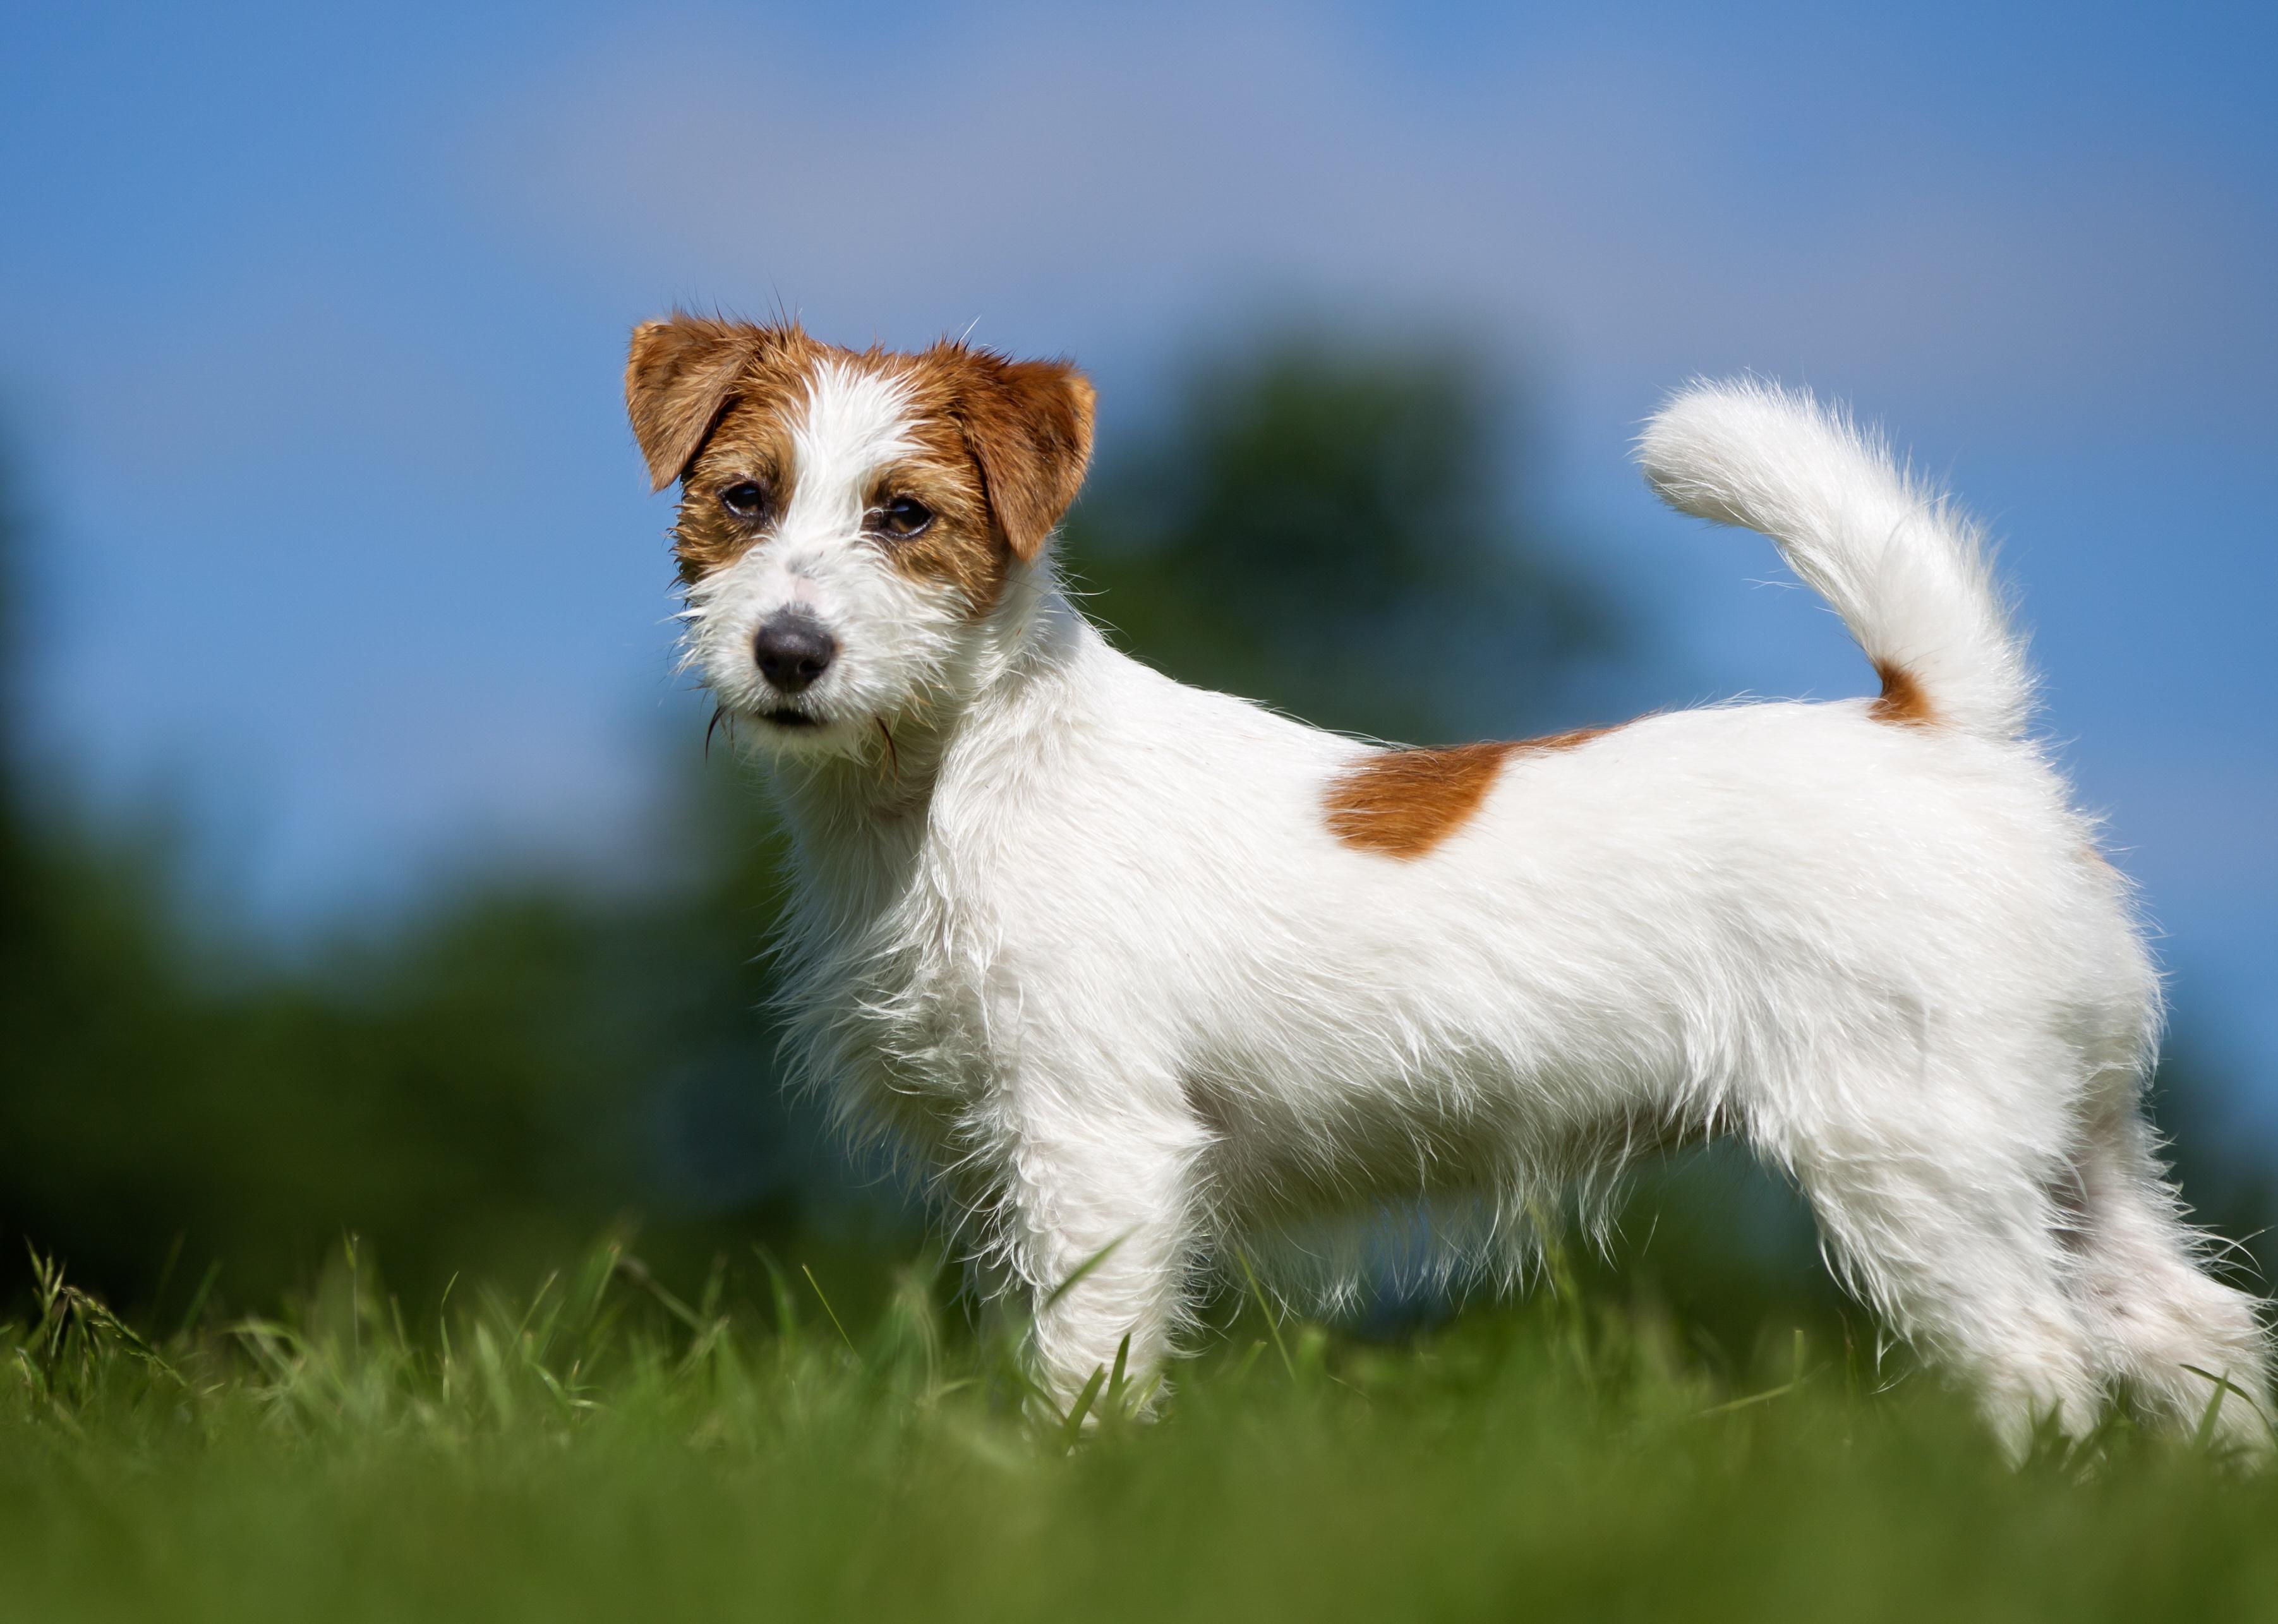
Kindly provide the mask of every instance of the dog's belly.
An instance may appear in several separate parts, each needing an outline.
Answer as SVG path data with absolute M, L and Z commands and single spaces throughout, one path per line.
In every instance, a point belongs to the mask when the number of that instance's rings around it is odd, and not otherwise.
M 1655 1055 L 1635 1045 L 1617 1057 L 1527 1053 L 1509 1042 L 1506 1031 L 1443 1041 L 1420 1052 L 1399 1053 L 1382 1041 L 1382 1027 L 1363 1033 L 1324 1024 L 1307 1042 L 1288 1036 L 1269 1052 L 1252 1045 L 1223 1048 L 1199 1059 L 1181 1076 L 1189 1107 L 1209 1131 L 1206 1175 L 1216 1196 L 1253 1220 L 1298 1217 L 1375 1203 L 1549 1186 L 1667 1143 L 1703 1125 L 1686 1102 L 1682 1057 L 1672 1046 Z

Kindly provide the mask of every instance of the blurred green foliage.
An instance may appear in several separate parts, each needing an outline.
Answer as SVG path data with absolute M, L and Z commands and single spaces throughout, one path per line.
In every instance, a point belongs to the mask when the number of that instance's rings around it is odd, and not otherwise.
M 1372 347 L 1298 329 L 1240 355 L 1211 357 L 1190 369 L 1168 420 L 1103 466 L 1068 520 L 1062 554 L 1077 585 L 1097 594 L 1087 606 L 1129 651 L 1181 680 L 1260 699 L 1319 725 L 1414 743 L 1479 736 L 1547 721 L 1582 661 L 1613 651 L 1622 622 L 1615 608 L 1550 539 L 1548 526 L 1530 507 L 1526 462 L 1475 362 L 1451 346 Z
M 763 1240 L 806 1256 L 908 1256 L 918 1220 L 875 1169 L 851 1166 L 779 1083 L 763 945 L 778 904 L 780 844 L 753 782 L 724 751 L 704 765 L 692 736 L 676 843 L 684 879 L 640 896 L 552 876 L 440 888 L 406 925 L 279 962 L 188 910 L 175 850 L 0 786 L 0 1292 L 27 1286 L 26 1238 L 127 1308 L 164 1317 L 200 1294 L 241 1308 L 269 1304 L 347 1231 L 363 1235 L 410 1300 L 432 1300 L 454 1276 L 528 1282 L 624 1214 L 643 1220 L 643 1253 L 666 1279 L 700 1278 L 708 1258 Z M 1070 526 L 1066 555 L 1099 615 L 1139 654 L 1179 677 L 1257 696 L 1326 726 L 1431 740 L 1598 720 L 1576 707 L 1575 673 L 1620 649 L 1624 620 L 1555 545 L 1504 467 L 1525 470 L 1475 369 L 1452 350 L 1344 345 L 1303 332 L 1196 369 L 1158 428 L 1109 454 Z M 1695 1157 L 1642 1196 L 1624 1230 L 1628 1264 L 1727 1346 L 1745 1346 L 1772 1301 L 1832 1325 L 1837 1309 L 1793 1201 L 1729 1156 Z M 2206 1186 L 2233 1193 L 2216 1216 L 2251 1228 L 2251 1170 Z M 0 557 L 0 628 L 13 614 Z
M 780 892 L 775 838 L 746 776 L 722 752 L 704 775 L 692 739 L 686 797 L 671 837 L 689 852 L 689 881 L 643 896 L 553 876 L 443 886 L 403 924 L 283 959 L 189 908 L 179 843 L 107 827 L 74 807 L 0 801 L 0 1296 L 26 1284 L 25 1240 L 70 1259 L 77 1276 L 137 1311 L 180 1307 L 214 1268 L 219 1302 L 270 1302 L 348 1231 L 369 1237 L 412 1296 L 432 1299 L 455 1274 L 529 1280 L 624 1212 L 646 1214 L 659 1266 L 699 1270 L 717 1248 L 825 1226 L 883 1229 L 906 1249 L 914 1228 L 902 1207 L 853 1188 L 858 1177 L 781 1095 L 761 952 Z

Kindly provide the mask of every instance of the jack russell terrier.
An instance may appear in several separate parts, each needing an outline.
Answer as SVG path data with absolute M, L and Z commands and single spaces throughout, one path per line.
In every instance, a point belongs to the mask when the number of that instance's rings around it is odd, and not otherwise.
M 1422 1206 L 1449 1257 L 1508 1272 L 1528 1256 L 1533 1217 L 1643 1144 L 1731 1133 L 1801 1187 L 1845 1280 L 1924 1355 L 1966 1380 L 2013 1453 L 2045 1422 L 2080 1436 L 2117 1389 L 2174 1424 L 2196 1422 L 2224 1381 L 2221 1432 L 2242 1450 L 2267 1451 L 2267 1352 L 2257 1300 L 2211 1277 L 2140 1107 L 2161 1023 L 2161 990 L 2124 880 L 2030 732 L 2033 681 L 1972 523 L 1841 414 L 1761 382 L 1695 384 L 1666 403 L 1641 437 L 1646 477 L 1680 511 L 1763 532 L 1844 620 L 1881 680 L 1874 699 L 1722 705 L 1522 742 L 1385 749 L 1174 682 L 1111 647 L 1061 588 L 1050 543 L 1089 462 L 1095 394 L 1076 370 L 944 341 L 919 354 L 836 348 L 797 328 L 677 316 L 636 331 L 626 381 L 631 422 L 656 489 L 677 482 L 686 661 L 766 762 L 795 845 L 789 1003 L 805 1071 L 852 1125 L 904 1150 L 997 1279 L 1028 1293 L 1038 1374 L 1064 1403 L 1124 1349 L 1134 1378 L 1158 1369 L 1185 1327 L 1202 1271 L 1241 1247 L 1299 1252 L 1333 1215 Z

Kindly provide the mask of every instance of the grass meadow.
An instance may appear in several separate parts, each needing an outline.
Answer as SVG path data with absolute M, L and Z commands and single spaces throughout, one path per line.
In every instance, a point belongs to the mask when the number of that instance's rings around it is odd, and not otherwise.
M 2119 1418 L 2085 1449 L 2047 1443 L 2021 1471 L 2004 1464 L 1959 1401 L 1834 1318 L 1763 1324 L 1739 1354 L 1643 1292 L 1552 1262 L 1541 1288 L 1424 1330 L 1364 1340 L 1230 1292 L 1155 1421 L 1129 1419 L 1138 1395 L 1103 1380 L 1081 1425 L 1036 1416 L 1005 1326 L 978 1322 L 932 1261 L 869 1272 L 753 1256 L 683 1297 L 614 1240 L 520 1299 L 457 1288 L 413 1324 L 353 1246 L 275 1316 L 226 1321 L 193 1297 L 173 1329 L 128 1326 L 45 1263 L 31 1310 L 0 1331 L 0 1612 L 26 1620 L 945 1619 L 2139 1620 L 2278 1618 L 2278 1479 L 2245 1475 L 2197 1439 L 2150 1437 Z

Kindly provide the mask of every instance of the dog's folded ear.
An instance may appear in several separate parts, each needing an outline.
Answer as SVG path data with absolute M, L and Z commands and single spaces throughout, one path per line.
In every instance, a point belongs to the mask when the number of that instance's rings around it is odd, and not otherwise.
M 1010 362 L 982 351 L 965 352 L 969 370 L 952 409 L 982 474 L 990 510 L 1013 553 L 1025 562 L 1034 560 L 1082 484 L 1092 447 L 1095 391 L 1083 375 L 1065 361 Z
M 746 324 L 677 314 L 669 320 L 643 323 L 632 334 L 625 382 L 626 403 L 633 431 L 657 491 L 682 477 L 716 424 L 745 370 L 767 341 L 765 331 Z

